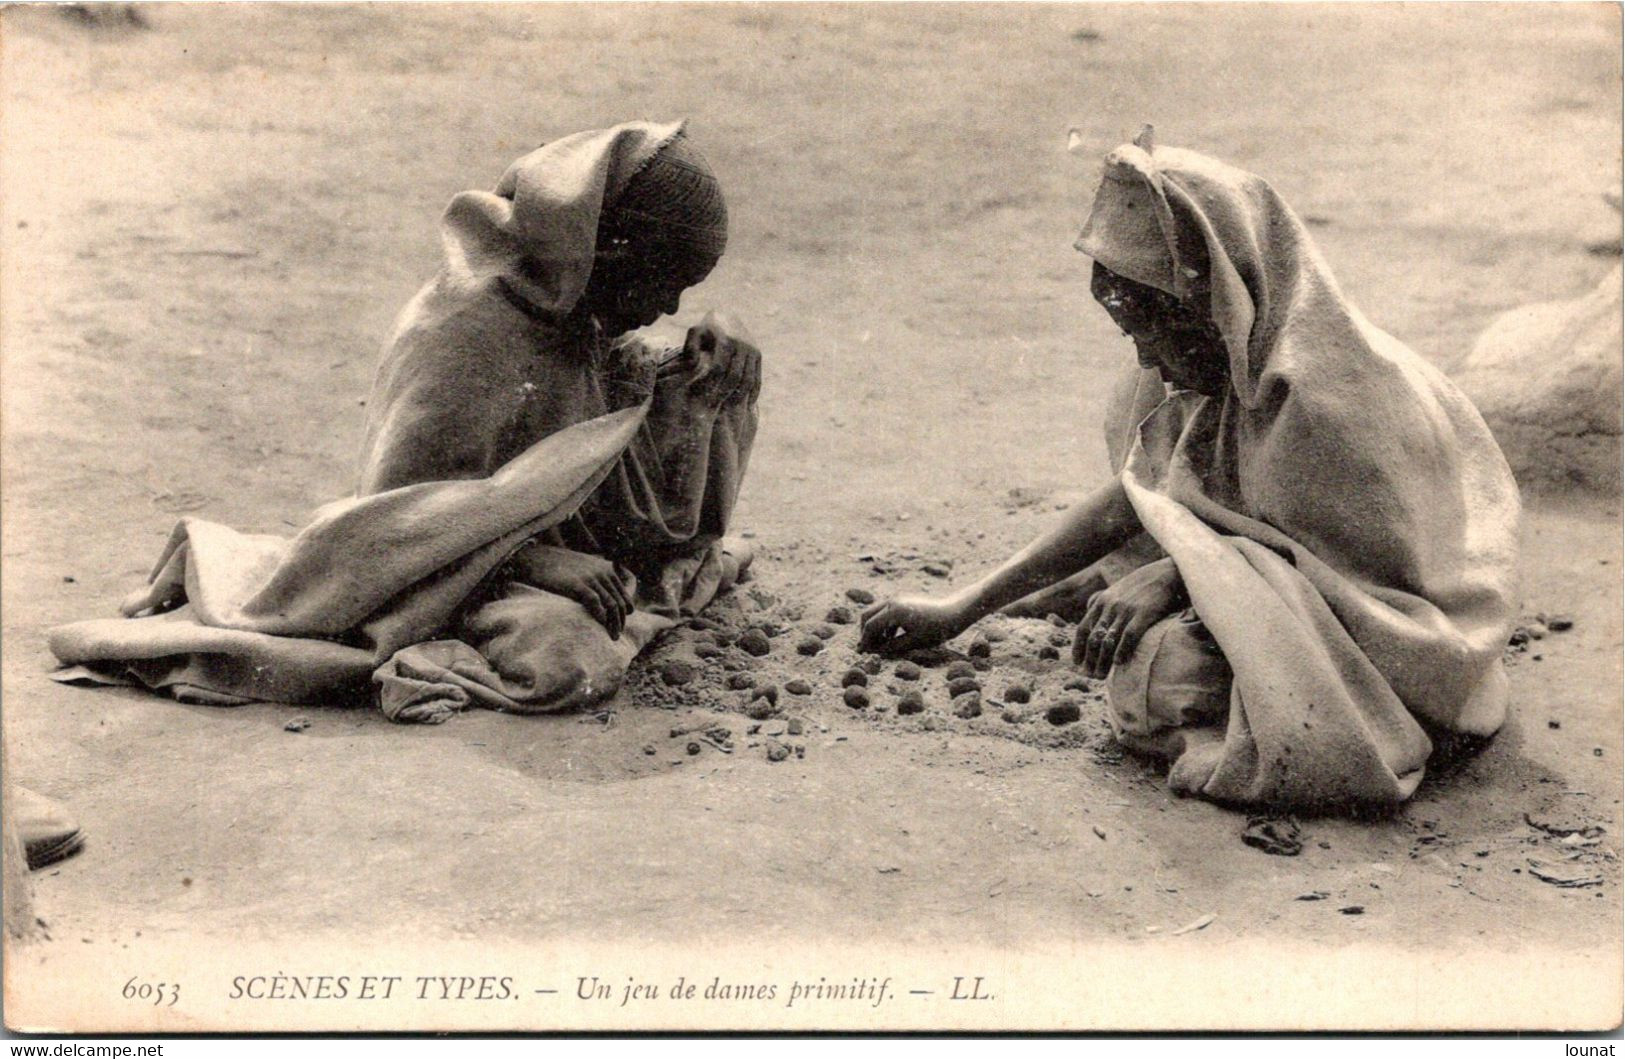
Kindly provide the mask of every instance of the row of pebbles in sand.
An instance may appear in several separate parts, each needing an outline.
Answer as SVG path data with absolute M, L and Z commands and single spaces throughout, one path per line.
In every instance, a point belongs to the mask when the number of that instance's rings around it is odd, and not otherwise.
M 720 607 L 664 635 L 646 666 L 635 667 L 632 682 L 633 700 L 651 706 L 732 709 L 758 721 L 813 707 L 844 708 L 860 716 L 929 731 L 963 727 L 1051 745 L 1090 742 L 1090 726 L 1077 723 L 1086 716 L 1099 716 L 1099 692 L 1061 657 L 1071 638 L 1059 617 L 1044 621 L 995 617 L 982 621 L 964 651 L 940 647 L 893 660 L 855 650 L 861 609 L 874 601 L 873 593 L 854 587 L 819 620 L 804 620 L 802 607 L 775 605 L 756 615 L 747 615 L 739 605 Z

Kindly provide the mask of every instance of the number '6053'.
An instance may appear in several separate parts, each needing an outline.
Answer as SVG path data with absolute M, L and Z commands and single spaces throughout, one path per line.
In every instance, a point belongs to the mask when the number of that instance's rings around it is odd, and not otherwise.
M 138 976 L 134 976 L 123 986 L 122 995 L 127 1000 L 149 1002 L 155 1006 L 173 1006 L 178 1003 L 180 984 L 160 982 L 155 983 L 140 981 Z

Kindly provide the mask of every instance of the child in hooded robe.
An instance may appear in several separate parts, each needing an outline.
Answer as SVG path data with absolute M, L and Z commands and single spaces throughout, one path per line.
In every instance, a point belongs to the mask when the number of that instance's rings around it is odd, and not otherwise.
M 615 693 L 633 656 L 659 631 L 729 587 L 749 566 L 749 548 L 724 538 L 754 437 L 761 355 L 737 328 L 713 316 L 691 329 L 681 350 L 655 350 L 629 333 L 676 309 L 683 290 L 707 277 L 724 250 L 728 219 L 717 180 L 679 126 L 639 122 L 564 137 L 516 161 L 493 190 L 455 195 L 443 218 L 444 264 L 402 312 L 387 343 L 370 399 L 357 495 L 324 505 L 293 538 L 245 533 L 193 516 L 177 525 L 147 584 L 123 600 L 120 617 L 77 622 L 51 630 L 50 645 L 63 667 L 52 678 L 69 683 L 137 684 L 189 701 L 227 705 L 258 701 L 330 703 L 353 699 L 375 684 L 383 711 L 395 720 L 435 723 L 472 704 L 524 713 L 590 704 Z
M 727 211 L 715 174 L 681 128 L 637 123 L 550 143 L 512 165 L 493 194 L 464 193 L 446 211 L 447 267 L 406 310 L 386 351 L 373 389 L 358 492 L 367 494 L 422 482 L 487 476 L 545 436 L 614 411 L 647 403 L 645 422 L 609 474 L 570 518 L 521 547 L 469 603 L 456 640 L 414 646 L 378 676 L 386 697 L 415 695 L 478 653 L 495 672 L 501 708 L 535 713 L 586 705 L 613 694 L 632 656 L 675 618 L 694 612 L 739 578 L 751 559 L 747 543 L 724 536 L 754 438 L 762 357 L 737 326 L 713 313 L 691 329 L 681 350 L 658 350 L 630 333 L 678 310 L 681 294 L 711 273 L 727 244 Z
M 947 641 L 994 611 L 1049 588 L 1027 613 L 1061 599 L 1081 613 L 1072 661 L 1105 685 L 1108 722 L 1126 747 L 1168 760 L 1172 788 L 1230 804 L 1343 811 L 1396 805 L 1417 790 L 1436 739 L 1484 739 L 1502 726 L 1509 702 L 1501 655 L 1515 618 L 1519 499 L 1508 465 L 1477 411 L 1443 374 L 1369 321 L 1345 298 L 1301 220 L 1263 179 L 1195 152 L 1155 146 L 1148 132 L 1112 153 L 1077 248 L 1094 258 L 1090 292 L 1133 343 L 1138 358 L 1107 412 L 1106 435 L 1115 475 L 1035 541 L 978 580 L 942 597 L 904 596 L 874 604 L 864 615 L 863 646 L 895 654 Z

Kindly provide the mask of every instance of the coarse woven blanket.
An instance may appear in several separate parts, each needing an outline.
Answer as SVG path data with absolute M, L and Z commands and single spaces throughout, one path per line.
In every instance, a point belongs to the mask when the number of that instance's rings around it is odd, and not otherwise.
M 1396 805 L 1416 791 L 1438 733 L 1489 736 L 1503 724 L 1509 704 L 1502 654 L 1515 620 L 1519 497 L 1506 461 L 1473 405 L 1436 369 L 1369 321 L 1347 301 L 1300 220 L 1265 180 L 1194 152 L 1146 145 L 1114 150 L 1079 248 L 1108 267 L 1186 298 L 1207 298 L 1228 355 L 1230 389 L 1218 397 L 1167 389 L 1155 371 L 1143 371 L 1107 428 L 1125 489 L 1146 531 L 1178 567 L 1192 605 L 1234 671 L 1226 724 L 1188 730 L 1174 752 L 1169 782 L 1174 789 L 1229 803 L 1320 810 Z
M 611 343 L 590 317 L 574 311 L 591 275 L 600 214 L 641 167 L 681 132 L 681 125 L 636 122 L 556 139 L 513 163 L 492 190 L 455 195 L 441 222 L 443 266 L 398 316 L 370 395 L 357 498 L 326 506 L 294 539 L 241 533 L 197 518 L 179 524 L 148 585 L 122 606 L 126 619 L 80 622 L 50 632 L 61 681 L 138 684 L 193 701 L 330 703 L 367 694 L 369 680 L 378 685 L 378 703 L 391 719 L 434 723 L 471 704 L 532 713 L 569 708 L 613 691 L 632 656 L 678 614 L 696 610 L 729 583 L 720 545 L 757 425 L 753 397 L 716 408 L 690 401 L 679 376 L 658 377 L 656 358 L 633 338 Z M 618 640 L 610 641 L 576 602 L 505 582 L 501 565 L 530 539 L 610 557 L 635 569 L 639 608 Z
M 192 517 L 178 524 L 148 584 L 121 604 L 122 618 L 78 622 L 51 630 L 48 646 L 67 668 L 53 674 L 58 680 L 140 684 L 185 700 L 224 704 L 263 701 L 330 703 L 365 694 L 374 671 L 400 649 L 438 638 L 479 584 L 521 544 L 569 517 L 608 474 L 644 419 L 645 404 L 576 425 L 548 436 L 486 478 L 421 483 L 328 504 L 295 538 L 250 534 Z

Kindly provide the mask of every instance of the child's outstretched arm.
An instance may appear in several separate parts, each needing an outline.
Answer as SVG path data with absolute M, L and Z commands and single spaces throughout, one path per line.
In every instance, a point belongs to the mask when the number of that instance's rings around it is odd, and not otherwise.
M 864 612 L 860 648 L 892 654 L 935 645 L 954 637 L 986 615 L 1073 574 L 1127 543 L 1141 528 L 1120 481 L 1114 479 L 1070 508 L 1056 525 L 978 581 L 943 597 L 903 596 L 874 604 Z

